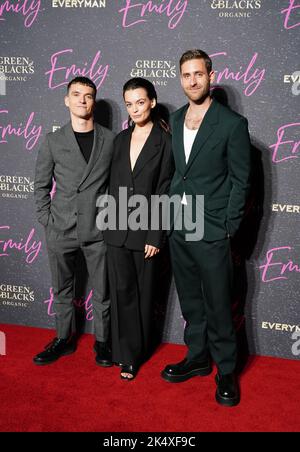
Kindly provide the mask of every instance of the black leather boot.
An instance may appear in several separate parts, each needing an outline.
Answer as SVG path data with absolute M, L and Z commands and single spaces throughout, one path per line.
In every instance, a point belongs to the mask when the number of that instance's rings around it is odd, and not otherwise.
M 113 365 L 112 361 L 111 350 L 109 344 L 106 342 L 95 341 L 94 348 L 95 353 L 96 351 L 96 357 L 95 359 L 97 364 L 103 367 L 110 367 Z
M 195 376 L 205 376 L 210 374 L 212 370 L 211 364 L 209 360 L 201 361 L 190 361 L 185 358 L 184 360 L 176 364 L 167 365 L 161 373 L 162 378 L 169 382 L 177 383 L 185 381 Z
M 33 362 L 38 365 L 43 365 L 50 364 L 58 359 L 62 356 L 68 355 L 76 351 L 76 345 L 74 340 L 70 339 L 61 339 L 56 337 L 46 346 L 44 351 L 38 354 L 33 358 Z
M 220 404 L 226 406 L 235 406 L 239 403 L 240 399 L 239 387 L 238 384 L 237 379 L 234 373 L 223 375 L 217 374 L 216 377 L 217 388 L 216 393 L 216 401 Z

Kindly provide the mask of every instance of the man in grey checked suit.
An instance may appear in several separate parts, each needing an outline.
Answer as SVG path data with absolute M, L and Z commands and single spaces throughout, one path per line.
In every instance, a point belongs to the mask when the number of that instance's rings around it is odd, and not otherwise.
M 80 250 L 83 254 L 93 289 L 93 312 L 96 341 L 95 340 L 96 363 L 103 366 L 112 366 L 109 342 L 110 306 L 107 282 L 106 255 L 106 248 L 101 232 L 97 229 L 96 222 L 97 209 L 96 202 L 98 196 L 106 192 L 113 147 L 113 132 L 95 123 L 93 117 L 97 89 L 94 83 L 86 77 L 76 77 L 68 85 L 65 103 L 70 112 L 70 122 L 57 131 L 47 135 L 39 151 L 36 164 L 35 183 L 35 198 L 38 221 L 45 227 L 45 231 L 53 288 L 57 335 L 44 351 L 35 356 L 33 360 L 35 364 L 43 365 L 52 363 L 60 357 L 75 352 L 76 345 L 71 333 L 73 316 L 73 298 L 74 276 L 77 257 Z M 51 200 L 52 179 L 56 181 L 56 193 Z

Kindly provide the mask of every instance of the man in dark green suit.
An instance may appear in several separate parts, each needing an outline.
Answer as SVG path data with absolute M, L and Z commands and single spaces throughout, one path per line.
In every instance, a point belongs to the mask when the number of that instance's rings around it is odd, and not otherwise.
M 212 371 L 210 357 L 215 361 L 218 371 L 216 378 L 217 387 L 216 396 L 217 403 L 227 406 L 233 406 L 239 403 L 239 388 L 235 373 L 237 354 L 236 338 L 232 319 L 231 306 L 232 268 L 230 245 L 230 239 L 236 232 L 242 219 L 249 187 L 251 163 L 250 152 L 251 147 L 246 119 L 210 97 L 210 85 L 214 78 L 211 60 L 207 54 L 200 50 L 190 50 L 183 54 L 180 61 L 181 84 L 189 103 L 172 114 L 171 121 L 173 137 L 173 149 L 176 167 L 170 190 L 170 195 L 181 195 L 183 208 L 180 214 L 184 217 L 189 213 L 188 204 L 192 203 L 192 221 L 195 221 L 196 195 L 204 195 L 204 233 L 201 240 L 189 241 L 186 228 L 174 228 L 170 236 L 170 247 L 175 281 L 183 315 L 186 322 L 184 337 L 188 350 L 186 358 L 178 364 L 168 365 L 162 373 L 162 377 L 169 382 L 182 382 L 196 375 L 208 375 Z

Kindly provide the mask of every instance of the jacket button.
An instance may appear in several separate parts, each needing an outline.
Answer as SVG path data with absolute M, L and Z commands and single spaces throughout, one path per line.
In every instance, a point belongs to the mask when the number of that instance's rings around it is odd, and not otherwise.
M 80 193 L 80 191 L 81 190 L 77 189 L 77 193 Z
M 185 175 L 183 178 L 184 181 L 188 179 L 187 178 Z
M 133 191 L 133 187 L 130 187 L 130 191 Z

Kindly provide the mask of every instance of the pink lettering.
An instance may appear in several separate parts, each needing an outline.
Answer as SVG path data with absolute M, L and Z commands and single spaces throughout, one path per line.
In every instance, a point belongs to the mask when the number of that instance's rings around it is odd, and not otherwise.
M 124 130 L 128 128 L 129 127 L 128 120 L 125 120 L 122 124 L 122 130 Z
M 56 191 L 56 182 L 54 178 L 52 178 L 52 186 L 50 194 L 51 199 L 53 199 L 55 195 Z
M 6 20 L 2 17 L 4 12 L 8 12 L 19 13 L 25 17 L 24 24 L 26 28 L 32 27 L 31 26 L 36 19 L 41 7 L 41 0 L 21 0 L 12 2 L 9 0 L 5 0 L 0 7 L 0 20 Z
M 35 147 L 38 141 L 41 136 L 42 130 L 42 126 L 38 126 L 32 125 L 35 113 L 33 111 L 27 120 L 25 127 L 21 122 L 18 126 L 14 126 L 10 123 L 6 125 L 0 125 L 0 143 L 7 143 L 7 137 L 12 135 L 22 137 L 26 140 L 26 149 L 30 151 Z M 8 114 L 8 110 L 0 110 L 0 114 Z
M 35 228 L 32 228 L 26 240 L 26 241 L 22 238 L 18 241 L 13 240 L 11 237 L 6 240 L 0 240 L 0 257 L 9 256 L 9 250 L 15 249 L 15 250 L 20 252 L 24 252 L 26 256 L 26 262 L 29 264 L 33 263 L 38 256 L 41 249 L 41 241 L 32 240 L 35 232 Z M 0 226 L 0 231 L 5 230 L 9 231 L 11 226 Z
M 6 337 L 4 332 L 0 331 L 0 355 L 6 355 Z
M 232 71 L 228 66 L 221 70 L 216 71 L 216 83 L 220 83 L 223 79 L 227 80 L 229 79 L 237 81 L 242 81 L 246 87 L 244 90 L 244 94 L 249 97 L 256 91 L 261 84 L 264 79 L 265 69 L 254 69 L 255 64 L 259 53 L 255 52 L 251 60 L 244 71 L 241 65 L 239 71 Z M 220 53 L 211 54 L 210 56 L 212 59 L 218 56 L 227 56 L 227 52 L 218 52 Z
M 299 146 L 300 142 L 293 139 L 287 140 L 283 140 L 286 134 L 292 132 L 296 133 L 297 129 L 300 125 L 300 123 L 292 123 L 280 127 L 277 131 L 277 142 L 269 146 L 272 150 L 272 161 L 276 164 L 288 160 L 292 159 L 296 159 L 300 156 L 296 155 L 300 150 Z
M 284 275 L 288 272 L 289 273 L 295 272 L 300 273 L 300 268 L 298 265 L 294 264 L 292 260 L 289 260 L 288 263 L 284 263 L 281 261 L 276 261 L 276 256 L 274 257 L 277 253 L 284 253 L 283 256 L 286 255 L 287 251 L 291 251 L 293 249 L 288 246 L 273 248 L 267 251 L 266 256 L 266 263 L 259 267 L 262 271 L 262 281 L 265 283 L 277 280 L 285 280 L 289 277 Z
M 88 295 L 87 299 L 86 300 L 82 299 L 74 300 L 73 301 L 76 307 L 80 308 L 84 308 L 86 313 L 86 319 L 89 321 L 93 320 L 93 306 L 91 302 L 92 297 L 93 293 L 93 290 L 91 290 Z
M 170 19 L 168 23 L 168 29 L 175 29 L 179 24 L 187 8 L 188 4 L 188 0 L 160 0 L 160 5 L 154 4 L 154 1 L 147 1 L 143 3 L 141 2 L 137 3 L 133 3 L 133 0 L 126 0 L 126 5 L 118 11 L 123 15 L 122 24 L 123 28 L 128 28 L 138 24 L 147 22 L 147 19 L 143 19 L 147 12 L 150 15 L 154 14 L 161 15 L 165 14 Z M 130 14 L 130 18 L 128 17 Z
M 51 64 L 51 69 L 44 74 L 48 76 L 48 85 L 51 90 L 68 84 L 69 78 L 73 78 L 77 76 L 86 76 L 93 80 L 98 89 L 103 84 L 107 76 L 109 68 L 109 65 L 105 65 L 99 64 L 101 59 L 101 51 L 98 51 L 90 64 L 86 62 L 84 63 L 83 67 L 79 68 L 74 64 L 66 65 L 61 62 L 62 58 L 66 57 L 73 53 L 73 49 L 67 49 L 56 52 L 50 57 Z
M 93 320 L 93 306 L 91 301 L 93 293 L 93 290 L 91 290 L 88 295 L 87 299 L 85 300 L 82 298 L 73 300 L 74 305 L 78 308 L 84 308 L 86 315 L 86 320 L 91 321 Z M 50 295 L 49 299 L 45 300 L 44 303 L 49 306 L 47 306 L 47 314 L 50 316 L 54 316 L 56 315 L 54 311 L 53 310 L 54 296 L 53 292 L 53 288 L 51 286 L 50 291 Z
M 50 297 L 49 299 L 44 301 L 45 304 L 48 304 L 47 310 L 47 314 L 50 316 L 55 316 L 55 311 L 54 313 L 52 309 L 53 307 L 54 296 L 53 293 L 53 289 L 51 286 L 50 291 Z
M 300 22 L 289 25 L 289 23 L 291 16 L 295 16 L 295 14 L 296 10 L 300 8 L 300 3 L 299 3 L 295 5 L 295 1 L 297 0 L 289 0 L 289 6 L 281 11 L 281 14 L 285 14 L 284 24 L 284 28 L 287 29 L 292 29 L 300 25 Z

